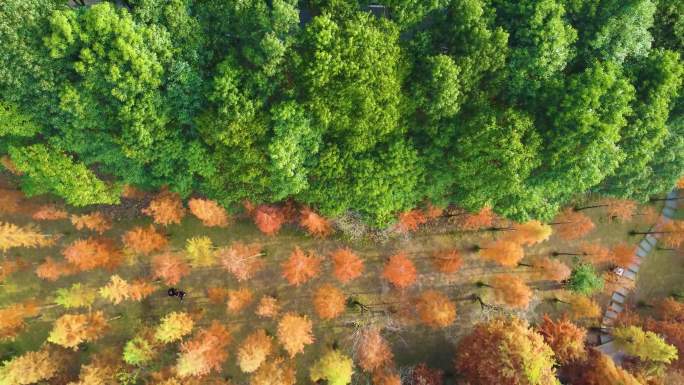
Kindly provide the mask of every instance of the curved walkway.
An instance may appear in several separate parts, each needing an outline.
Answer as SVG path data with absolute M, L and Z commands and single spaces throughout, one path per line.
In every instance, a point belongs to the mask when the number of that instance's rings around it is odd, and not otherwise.
M 623 310 L 629 291 L 626 287 L 621 287 L 612 293 L 611 299 L 601 322 L 600 346 L 598 348 L 605 353 L 612 356 L 617 361 L 621 361 L 623 356 L 616 347 L 613 342 L 613 338 L 610 332 L 617 317 Z M 635 261 L 625 269 L 623 276 L 629 279 L 636 281 L 637 275 L 639 271 L 641 263 L 645 260 L 656 247 L 660 234 L 655 235 L 649 234 L 642 239 L 637 248 Z M 661 214 L 665 222 L 672 220 L 677 208 L 678 200 L 667 200 Z M 668 199 L 678 198 L 678 191 L 676 188 L 667 195 Z

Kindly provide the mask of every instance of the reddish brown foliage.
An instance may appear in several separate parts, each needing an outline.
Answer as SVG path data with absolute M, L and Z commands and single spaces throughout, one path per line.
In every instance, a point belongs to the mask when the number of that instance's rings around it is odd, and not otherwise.
M 621 243 L 613 247 L 610 253 L 610 259 L 612 263 L 618 266 L 627 267 L 635 261 L 636 257 L 636 245 L 630 245 L 625 243 Z
M 382 276 L 396 287 L 401 289 L 406 288 L 414 284 L 417 279 L 417 271 L 414 265 L 405 253 L 401 252 L 390 257 L 383 270 Z
M 333 266 L 333 276 L 339 281 L 344 284 L 360 276 L 364 270 L 364 263 L 353 251 L 348 248 L 341 248 L 334 251 L 331 255 Z
M 231 336 L 226 327 L 222 325 L 217 321 L 213 321 L 210 327 L 199 332 L 195 337 L 188 341 L 181 344 L 181 351 L 178 362 L 176 367 L 178 375 L 181 377 L 206 375 L 213 370 L 219 371 L 228 356 L 226 348 L 231 343 Z
M 229 290 L 228 295 L 227 308 L 229 312 L 234 313 L 239 313 L 250 304 L 253 300 L 253 294 L 251 290 L 245 287 L 235 290 Z
M 250 378 L 250 385 L 295 385 L 296 381 L 296 373 L 292 363 L 285 363 L 282 358 L 279 357 L 274 359 L 268 360 L 259 367 Z
M 59 220 L 68 218 L 68 213 L 64 210 L 57 207 L 53 205 L 41 205 L 32 215 L 32 219 L 37 220 Z
M 188 201 L 188 206 L 192 214 L 202 221 L 203 224 L 208 227 L 227 227 L 229 223 L 229 217 L 225 209 L 219 205 L 216 201 L 210 200 L 193 198 Z
M 665 247 L 674 248 L 680 247 L 684 241 L 684 221 L 678 220 L 672 220 L 660 225 L 657 231 L 662 235 L 661 240 Z
M 6 279 L 14 273 L 27 267 L 28 265 L 27 263 L 21 260 L 4 259 L 0 264 L 0 283 Z
M 424 210 L 425 215 L 428 220 L 432 220 L 437 218 L 443 215 L 444 211 L 444 208 L 439 207 L 435 206 L 428 202 Z
M 506 267 L 513 267 L 517 266 L 524 256 L 524 250 L 518 243 L 505 240 L 498 240 L 488 244 L 479 250 L 479 254 L 484 258 L 495 262 Z
M 55 262 L 52 258 L 48 256 L 42 264 L 37 267 L 35 272 L 38 277 L 50 281 L 56 281 L 59 277 L 75 274 L 78 272 L 78 269 L 74 266 L 65 262 Z
M 552 231 L 551 227 L 536 220 L 532 220 L 521 224 L 517 223 L 512 226 L 512 231 L 507 234 L 504 239 L 523 245 L 533 245 L 547 240 L 551 235 Z
M 317 257 L 311 252 L 307 254 L 298 247 L 295 247 L 288 260 L 282 263 L 282 276 L 292 285 L 298 286 L 317 276 L 320 271 L 321 258 Z
M 554 321 L 547 315 L 543 315 L 543 322 L 539 324 L 538 329 L 539 333 L 543 336 L 545 341 L 553 349 L 557 361 L 562 365 L 582 358 L 586 356 L 585 345 L 585 341 L 587 333 L 586 329 L 581 328 L 564 318 Z
M 177 193 L 166 191 L 161 191 L 150 203 L 148 207 L 142 210 L 143 213 L 152 217 L 155 223 L 162 225 L 179 224 L 185 215 L 186 211 L 183 205 L 182 201 Z
M 9 214 L 13 214 L 18 212 L 21 206 L 21 203 L 24 197 L 22 192 L 17 190 L 13 190 L 5 189 L 0 188 L 0 213 Z
M 456 317 L 456 305 L 443 293 L 433 290 L 427 290 L 420 294 L 416 301 L 416 309 L 421 322 L 430 327 L 435 329 L 447 327 L 453 323 Z
M 278 324 L 277 335 L 278 339 L 292 359 L 296 354 L 303 352 L 304 347 L 314 342 L 314 338 L 312 334 L 312 323 L 306 315 L 300 316 L 292 312 L 288 312 L 281 319 Z
M 561 261 L 547 257 L 545 257 L 534 260 L 533 265 L 535 268 L 540 270 L 539 274 L 542 279 L 550 280 L 552 281 L 561 282 L 568 278 L 571 274 L 571 269 Z
M 157 289 L 155 285 L 149 282 L 145 281 L 141 279 L 139 279 L 132 282 L 129 287 L 130 298 L 135 301 L 140 301 L 145 298 L 149 296 Z
M 444 372 L 440 369 L 434 369 L 430 368 L 424 363 L 419 363 L 413 370 L 411 374 L 412 384 L 417 385 L 443 385 L 443 380 Z
M 491 284 L 494 290 L 494 297 L 497 302 L 516 308 L 526 309 L 528 306 L 532 296 L 532 291 L 520 277 L 508 274 L 504 274 L 494 278 Z
M 156 230 L 152 224 L 148 227 L 137 226 L 126 232 L 122 237 L 122 241 L 126 248 L 136 253 L 148 255 L 153 252 L 162 250 L 168 245 L 168 239 L 162 234 L 156 231 Z
M 455 273 L 457 271 L 461 268 L 463 264 L 463 260 L 460 256 L 460 252 L 456 249 L 451 249 L 449 250 L 442 250 L 434 252 L 431 256 L 432 263 L 439 272 L 447 274 Z
M 72 215 L 70 219 L 72 224 L 79 230 L 86 229 L 92 230 L 101 234 L 110 229 L 111 229 L 112 225 L 111 221 L 107 218 L 100 212 L 92 212 L 94 213 L 79 215 Z
M 255 314 L 263 318 L 274 318 L 278 314 L 280 310 L 280 306 L 276 298 L 269 296 L 263 296 L 260 300 L 256 310 Z
M 401 385 L 401 378 L 399 374 L 392 368 L 386 367 L 378 370 L 373 373 L 372 376 L 373 385 Z
M 390 365 L 393 361 L 393 354 L 390 346 L 387 342 L 381 335 L 379 330 L 375 328 L 368 328 L 361 331 L 358 339 L 355 345 L 355 352 L 359 366 L 366 372 L 373 372 L 380 368 Z
M 266 235 L 276 235 L 285 221 L 285 217 L 281 209 L 273 206 L 261 205 L 253 211 L 254 221 L 259 230 Z
M 595 349 L 589 349 L 586 360 L 561 368 L 563 369 L 564 377 L 568 379 L 568 383 L 574 385 L 605 385 L 609 384 L 630 385 L 640 385 L 642 384 L 628 372 L 615 364 L 612 358 L 602 353 Z
M 308 208 L 304 208 L 301 212 L 300 225 L 306 229 L 308 233 L 314 236 L 321 237 L 325 237 L 329 235 L 332 231 L 332 226 L 328 220 Z
M 210 301 L 214 304 L 221 304 L 227 302 L 228 295 L 230 290 L 226 288 L 222 287 L 211 287 L 207 289 L 207 296 Z
M 111 271 L 117 268 L 123 261 L 123 254 L 111 239 L 105 238 L 95 238 L 91 237 L 87 239 L 76 240 L 62 251 L 62 253 L 67 261 L 81 271 L 86 271 L 101 267 L 106 268 Z
M 593 230 L 595 226 L 590 217 L 581 212 L 578 212 L 571 208 L 565 208 L 554 221 L 555 226 L 555 231 L 563 240 L 575 240 L 583 237 Z
M 240 242 L 235 242 L 229 247 L 223 247 L 217 250 L 216 255 L 220 261 L 223 268 L 230 272 L 239 281 L 244 281 L 250 279 L 258 272 L 265 267 L 264 259 L 259 258 L 263 255 L 261 245 L 256 243 L 248 244 L 244 244 Z
M 23 330 L 25 326 L 25 319 L 39 314 L 39 307 L 35 302 L 31 301 L 25 301 L 27 302 L 14 304 L 4 308 L 0 309 L 0 340 L 13 338 Z
M 680 322 L 684 323 L 684 303 L 676 300 L 674 298 L 668 297 L 658 302 L 656 306 L 657 315 L 659 320 L 669 321 Z
M 618 219 L 619 221 L 624 222 L 631 220 L 636 210 L 637 206 L 636 202 L 629 200 L 609 198 L 602 201 L 602 205 L 603 204 L 607 205 L 606 208 L 607 215 L 610 220 Z
M 329 284 L 325 284 L 317 289 L 313 298 L 313 304 L 316 314 L 322 319 L 329 320 L 337 317 L 344 313 L 346 304 L 346 298 L 343 292 L 339 289 Z
M 427 222 L 427 218 L 423 212 L 419 209 L 414 209 L 409 211 L 401 213 L 398 218 L 397 229 L 401 232 L 408 232 L 417 230 L 419 226 Z
M 595 244 L 583 243 L 580 248 L 583 255 L 587 257 L 586 259 L 593 264 L 598 264 L 603 263 L 609 261 L 611 257 L 611 253 L 609 249 L 599 244 Z
M 655 333 L 663 337 L 667 343 L 675 346 L 679 352 L 684 351 L 684 323 L 673 321 L 658 321 L 648 318 L 644 325 L 644 329 Z M 680 353 L 677 360 L 670 364 L 674 367 L 680 369 L 684 369 L 684 356 Z
M 496 215 L 491 208 L 487 207 L 483 207 L 478 213 L 474 214 L 465 214 L 463 218 L 459 221 L 458 225 L 459 229 L 469 231 L 473 231 L 487 228 L 492 227 L 497 219 Z
M 183 277 L 190 273 L 190 268 L 180 256 L 168 253 L 169 252 L 157 255 L 152 258 L 152 273 L 154 278 L 161 278 L 166 285 L 176 285 L 180 280 Z

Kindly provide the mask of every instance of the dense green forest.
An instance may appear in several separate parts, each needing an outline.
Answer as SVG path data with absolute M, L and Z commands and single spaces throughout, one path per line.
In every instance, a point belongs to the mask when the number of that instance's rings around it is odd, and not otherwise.
M 684 172 L 684 95 L 682 91 L 684 39 L 684 2 L 675 0 L 379 0 L 371 2 L 346 0 L 136 0 L 71 7 L 63 0 L 4 0 L 0 1 L 0 151 L 5 165 L 22 173 L 23 190 L 30 195 L 53 193 L 75 206 L 118 202 L 123 184 L 155 189 L 165 185 L 185 197 L 197 193 L 233 208 L 246 199 L 259 204 L 292 198 L 312 206 L 328 217 L 355 210 L 374 226 L 386 226 L 398 213 L 427 201 L 440 205 L 452 203 L 474 212 L 486 205 L 512 220 L 548 219 L 574 195 L 588 191 L 641 201 L 671 188 Z M 386 5 L 380 12 L 369 12 L 369 3 Z

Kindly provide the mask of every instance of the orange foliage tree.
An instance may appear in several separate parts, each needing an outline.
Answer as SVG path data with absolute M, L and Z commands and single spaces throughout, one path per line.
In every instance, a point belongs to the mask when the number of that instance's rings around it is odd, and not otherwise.
M 500 239 L 501 240 L 494 241 L 479 249 L 479 254 L 487 260 L 493 261 L 505 267 L 513 267 L 517 266 L 524 256 L 524 249 L 516 242 Z
M 176 367 L 176 372 L 179 377 L 198 376 L 202 376 L 209 373 L 213 370 L 220 371 L 222 365 L 228 357 L 228 353 L 225 348 L 231 343 L 231 335 L 226 327 L 222 325 L 217 321 L 213 321 L 209 327 L 200 331 L 195 337 L 188 341 L 181 343 L 181 349 Z
M 48 256 L 43 263 L 37 266 L 35 272 L 38 277 L 50 281 L 55 281 L 61 277 L 76 274 L 79 270 L 74 266 L 65 262 L 58 262 L 54 260 Z
M 238 364 L 241 370 L 246 373 L 251 373 L 257 370 L 265 361 L 270 354 L 273 348 L 273 338 L 266 333 L 266 330 L 262 329 L 258 329 L 245 338 L 239 349 L 237 354 Z
M 417 271 L 414 265 L 404 252 L 399 253 L 391 256 L 388 261 L 383 270 L 382 276 L 388 281 L 398 288 L 403 289 L 413 285 L 417 279 Z
M 581 320 L 587 318 L 595 318 L 600 316 L 601 312 L 601 307 L 592 299 L 583 295 L 565 291 L 558 296 L 555 300 L 557 302 L 568 306 L 566 314 L 573 320 Z
M 292 359 L 297 354 L 303 352 L 305 346 L 314 342 L 314 338 L 312 332 L 312 323 L 306 315 L 301 316 L 289 311 L 281 319 L 278 324 L 277 333 L 277 338 Z
M 674 220 L 665 223 L 654 233 L 661 234 L 661 240 L 665 247 L 676 248 L 681 246 L 684 241 L 684 221 L 678 220 Z
M 451 249 L 447 250 L 441 250 L 434 252 L 431 256 L 431 260 L 433 264 L 438 271 L 442 273 L 449 274 L 454 273 L 460 269 L 463 265 L 463 261 L 460 256 L 460 252 L 456 249 Z
M 6 251 L 11 248 L 20 247 L 33 248 L 51 246 L 54 242 L 56 238 L 43 234 L 33 226 L 22 227 L 6 222 L 0 222 L 0 251 Z
M 438 206 L 434 206 L 432 203 L 428 202 L 425 207 L 424 212 L 428 220 L 432 220 L 438 218 L 442 216 L 444 212 L 444 208 Z
M 373 372 L 380 368 L 391 365 L 394 357 L 390 346 L 386 340 L 381 335 L 379 329 L 375 328 L 365 328 L 359 332 L 358 337 L 355 343 L 355 354 L 359 365 L 365 372 Z
M 161 225 L 179 224 L 186 213 L 186 211 L 180 197 L 177 193 L 166 191 L 161 191 L 150 203 L 148 207 L 142 210 L 143 213 L 153 218 L 154 222 Z
M 303 226 L 310 235 L 320 237 L 325 237 L 329 235 L 332 231 L 332 226 L 330 222 L 325 218 L 315 212 L 309 208 L 305 208 L 301 210 L 300 221 L 300 225 Z
M 551 236 L 552 232 L 551 226 L 542 223 L 536 220 L 532 220 L 521 224 L 517 223 L 513 225 L 511 229 L 512 231 L 505 236 L 504 239 L 523 245 L 533 245 L 547 240 Z
M 419 226 L 427 222 L 427 218 L 425 214 L 419 209 L 414 209 L 399 214 L 397 228 L 400 232 L 404 232 L 404 233 L 417 230 Z
M 99 294 L 106 299 L 115 304 L 118 304 L 127 299 L 131 296 L 129 283 L 117 275 L 112 275 L 108 284 L 99 289 Z
M 295 385 L 296 381 L 295 370 L 291 364 L 285 362 L 281 357 L 264 362 L 254 373 L 250 379 L 250 385 Z
M 466 231 L 474 231 L 492 227 L 497 219 L 498 219 L 496 215 L 490 207 L 484 207 L 477 213 L 467 213 L 461 217 L 457 223 L 458 229 Z
M 43 205 L 38 207 L 36 211 L 34 211 L 32 215 L 32 219 L 37 220 L 59 220 L 68 218 L 68 213 L 64 210 L 57 207 L 53 205 Z
M 265 205 L 261 205 L 253 210 L 252 214 L 256 225 L 261 232 L 267 235 L 276 235 L 285 221 L 285 217 L 281 209 L 273 206 Z
M 5 259 L 0 262 L 0 283 L 16 272 L 25 268 L 28 266 L 28 263 L 18 259 L 15 260 L 11 259 Z
M 333 264 L 333 276 L 339 281 L 344 284 L 360 276 L 364 270 L 364 263 L 353 251 L 348 248 L 341 248 L 332 252 L 331 256 Z
M 272 318 L 276 317 L 280 310 L 280 306 L 277 299 L 273 297 L 269 296 L 263 296 L 260 300 L 257 306 L 255 313 L 258 316 L 264 318 Z
M 313 304 L 315 311 L 320 318 L 328 320 L 335 318 L 344 313 L 346 302 L 346 297 L 341 290 L 329 284 L 325 284 L 317 289 L 313 298 Z
M 587 330 L 576 325 L 571 322 L 564 317 L 554 322 L 549 316 L 545 314 L 542 321 L 538 326 L 538 332 L 543 336 L 545 341 L 551 348 L 554 351 L 557 362 L 562 365 L 584 358 L 586 354 L 585 345 Z
M 137 279 L 132 282 L 129 287 L 130 293 L 130 298 L 135 301 L 140 301 L 145 298 L 149 296 L 157 289 L 155 285 L 151 283 L 141 279 Z
M 36 316 L 39 314 L 39 308 L 35 302 L 31 301 L 25 301 L 27 302 L 13 304 L 7 307 L 0 309 L 0 340 L 7 339 L 11 339 L 15 337 L 26 327 L 25 319 Z
M 496 302 L 510 306 L 515 308 L 526 309 L 528 306 L 532 296 L 532 291 L 522 279 L 516 276 L 508 274 L 504 274 L 495 277 L 492 281 L 490 285 L 493 289 L 494 298 Z
M 284 261 L 281 265 L 282 269 L 282 276 L 292 285 L 298 286 L 317 276 L 320 271 L 321 258 L 318 257 L 311 252 L 307 254 L 298 247 L 295 247 L 288 260 Z
M 166 285 L 176 285 L 182 278 L 190 273 L 190 266 L 179 256 L 169 252 L 161 254 L 155 255 L 152 259 L 152 274 L 155 279 L 162 279 Z
M 151 225 L 148 227 L 137 226 L 122 235 L 122 241 L 127 249 L 128 249 L 135 253 L 147 255 L 151 254 L 152 252 L 164 250 L 168 243 L 168 239 L 162 234 L 156 231 L 155 226 Z
M 575 211 L 573 208 L 566 208 L 560 213 L 550 225 L 555 226 L 555 231 L 559 236 L 561 238 L 565 240 L 575 240 L 583 237 L 592 231 L 596 227 L 591 219 L 591 218 L 583 213 Z
M 228 297 L 229 289 L 222 287 L 208 287 L 207 290 L 207 296 L 210 302 L 214 304 L 221 304 L 226 302 Z
M 606 213 L 608 217 L 611 221 L 616 219 L 622 222 L 625 222 L 631 220 L 635 213 L 637 208 L 637 204 L 634 200 L 630 200 L 609 198 L 603 201 L 606 206 Z
M 77 350 L 78 345 L 83 342 L 96 340 L 101 337 L 107 326 L 107 322 L 102 311 L 98 311 L 87 314 L 66 314 L 62 316 L 55 321 L 54 326 L 48 337 L 48 341 L 67 348 L 71 348 Z
M 435 329 L 447 327 L 453 323 L 456 317 L 456 305 L 443 293 L 433 290 L 427 290 L 420 294 L 416 301 L 416 310 L 421 322 L 430 327 Z
M 219 205 L 216 201 L 204 199 L 193 198 L 188 201 L 188 206 L 192 214 L 202 221 L 203 224 L 208 227 L 219 227 L 223 228 L 228 226 L 229 222 L 229 217 L 225 209 Z
M 414 367 L 411 373 L 411 378 L 412 384 L 417 385 L 443 385 L 443 380 L 444 372 L 439 369 L 435 369 L 429 368 L 424 362 L 419 364 Z
M 402 385 L 401 377 L 394 368 L 385 367 L 375 371 L 372 375 L 372 379 L 373 385 Z
M 245 281 L 252 278 L 254 275 L 265 267 L 265 261 L 259 257 L 264 255 L 262 251 L 262 246 L 256 243 L 248 244 L 244 244 L 240 242 L 234 242 L 231 246 L 219 248 L 216 253 L 216 255 L 224 269 L 231 273 L 238 281 Z
M 543 337 L 530 328 L 526 321 L 515 318 L 508 320 L 497 319 L 476 325 L 473 331 L 459 342 L 455 364 L 456 368 L 466 381 L 473 384 L 525 384 L 554 385 L 558 383 L 554 367 L 553 352 L 549 346 L 545 344 Z M 530 368 L 534 368 L 534 377 L 530 379 Z
M 77 215 L 72 215 L 70 218 L 71 223 L 79 230 L 86 229 L 92 230 L 100 234 L 101 234 L 110 229 L 111 229 L 112 225 L 111 221 L 101 213 L 96 211 L 89 214 Z
M 92 238 L 76 240 L 72 243 L 61 252 L 67 261 L 81 271 L 86 271 L 101 267 L 106 268 L 111 271 L 118 267 L 123 261 L 123 254 L 111 239 L 105 238 Z
M 536 258 L 532 263 L 532 267 L 538 270 L 538 274 L 541 279 L 549 280 L 559 282 L 566 280 L 571 274 L 571 269 L 561 261 L 547 257 L 540 258 Z
M 227 310 L 233 313 L 238 313 L 248 306 L 253 300 L 253 294 L 251 290 L 245 287 L 235 290 L 229 290 L 228 293 Z
M 34 352 L 27 352 L 8 361 L 5 361 L 2 367 L 0 367 L 0 373 L 3 384 L 22 385 L 34 384 L 45 380 L 49 380 L 57 374 L 60 369 L 60 364 L 48 350 L 41 350 Z
M 626 267 L 633 263 L 636 259 L 636 246 L 624 243 L 620 243 L 612 248 L 610 254 L 610 259 L 612 263 L 618 266 Z

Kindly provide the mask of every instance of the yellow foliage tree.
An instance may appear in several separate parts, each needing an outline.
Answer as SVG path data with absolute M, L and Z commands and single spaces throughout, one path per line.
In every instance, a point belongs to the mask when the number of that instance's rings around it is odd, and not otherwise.
M 282 358 L 277 358 L 263 363 L 253 374 L 250 379 L 250 385 L 294 385 L 296 382 L 295 371 L 292 365 L 285 363 Z
M 64 347 L 76 350 L 78 345 L 83 342 L 95 340 L 99 338 L 107 327 L 107 323 L 103 313 L 100 311 L 87 314 L 66 314 L 57 319 L 51 332 L 48 337 L 48 341 Z
M 6 251 L 12 248 L 19 247 L 35 248 L 49 246 L 54 243 L 54 238 L 50 236 L 42 234 L 39 230 L 31 226 L 20 227 L 14 224 L 7 222 L 0 222 L 0 251 Z
M 156 340 L 165 343 L 173 342 L 181 339 L 192 331 L 194 325 L 194 321 L 187 313 L 181 312 L 173 312 L 168 314 L 162 319 L 161 323 L 157 328 L 155 334 Z
M 259 329 L 247 336 L 238 350 L 238 364 L 241 370 L 246 373 L 251 373 L 257 370 L 265 361 L 269 354 L 271 353 L 273 345 L 272 337 L 268 336 L 264 329 Z
M 312 334 L 312 323 L 306 315 L 300 316 L 292 312 L 288 312 L 283 317 L 278 324 L 277 335 L 279 341 L 292 358 L 297 354 L 303 352 L 305 346 L 314 342 L 314 338 Z
M 215 262 L 216 256 L 214 249 L 212 240 L 206 236 L 198 236 L 187 239 L 185 249 L 192 265 L 200 267 L 212 266 Z
M 11 360 L 4 362 L 4 364 L 0 369 L 0 384 L 7 385 L 24 385 L 37 383 L 41 381 L 48 380 L 55 376 L 59 369 L 59 362 L 53 358 L 47 350 L 42 350 L 35 352 L 28 352 Z
M 131 298 L 131 288 L 128 282 L 124 280 L 118 275 L 114 275 L 110 277 L 110 282 L 99 290 L 99 294 L 104 298 L 115 304 L 118 304 L 127 299 Z

